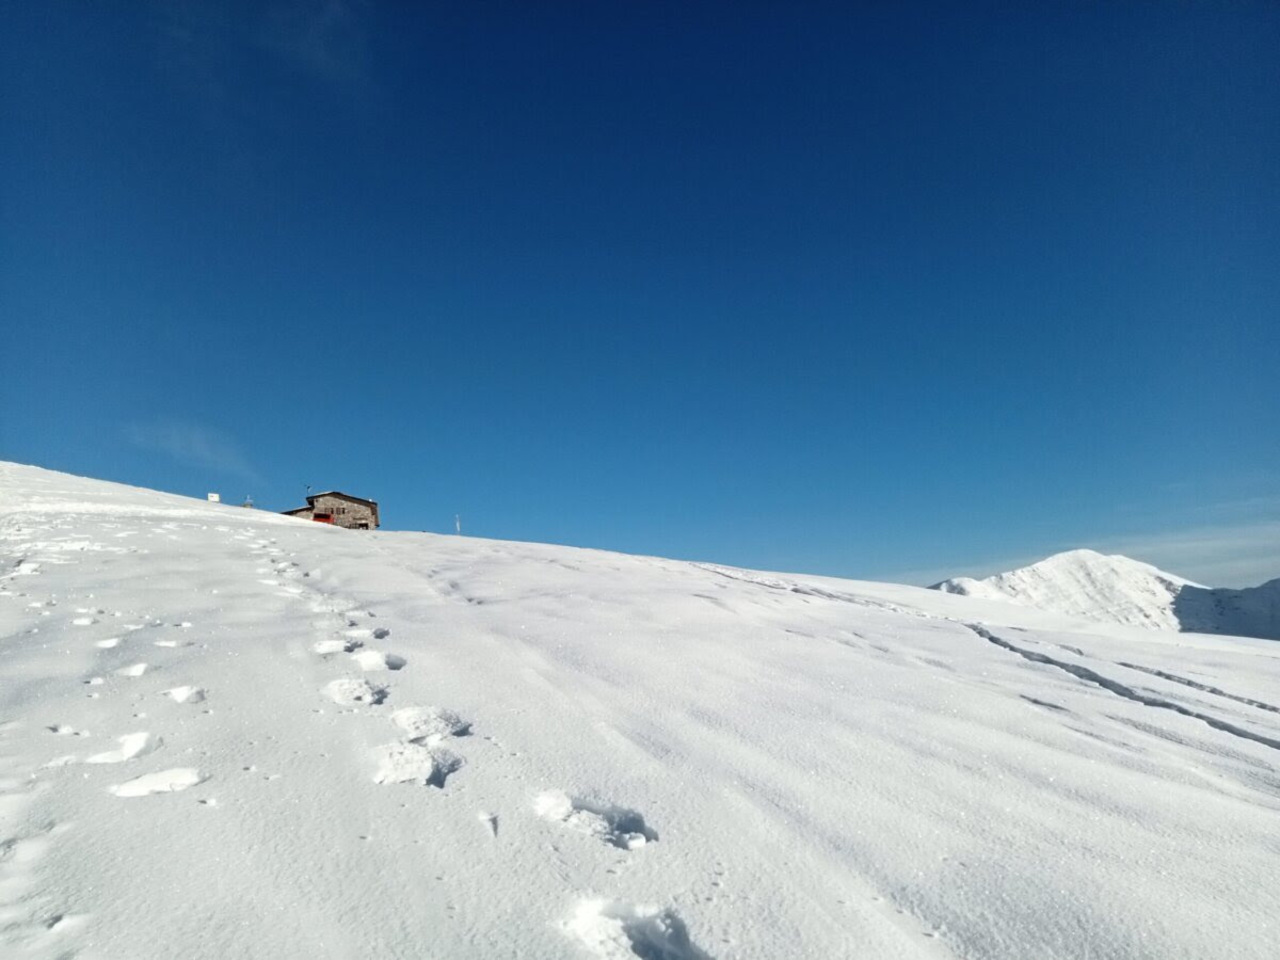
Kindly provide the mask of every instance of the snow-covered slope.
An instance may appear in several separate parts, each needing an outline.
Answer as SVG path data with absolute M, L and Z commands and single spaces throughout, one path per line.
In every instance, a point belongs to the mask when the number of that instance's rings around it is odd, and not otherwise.
M 1280 580 L 1242 590 L 1206 587 L 1131 558 L 1081 549 L 1057 554 L 1033 565 L 981 579 L 955 578 L 934 585 L 933 590 L 993 600 L 1008 600 L 1049 611 L 1104 622 L 1150 628 L 1280 639 Z
M 1274 579 L 1256 587 L 1240 589 L 1185 587 L 1179 594 L 1174 609 L 1182 630 L 1274 639 L 1280 639 L 1280 579 Z
M 1280 645 L 1261 641 L 1129 630 L 917 588 L 785 575 L 557 547 L 413 534 L 356 532 L 0 463 L 0 956 L 52 958 L 661 958 L 1262 958 L 1274 955 L 1280 864 Z

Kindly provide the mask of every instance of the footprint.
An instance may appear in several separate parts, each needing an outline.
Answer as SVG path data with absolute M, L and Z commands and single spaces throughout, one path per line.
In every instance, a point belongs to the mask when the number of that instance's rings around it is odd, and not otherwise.
M 325 694 L 337 704 L 347 706 L 359 704 L 371 704 L 375 705 L 383 703 L 388 695 L 388 690 L 384 687 L 377 687 L 364 680 L 344 678 L 330 682 L 324 689 Z
M 159 738 L 152 738 L 148 732 L 139 732 L 119 737 L 118 740 L 121 745 L 119 749 L 101 753 L 88 757 L 85 762 L 91 764 L 111 764 L 124 762 L 153 752 L 163 746 L 163 741 Z
M 0 841 L 0 863 L 16 866 L 26 866 L 38 862 L 52 846 L 48 831 L 24 837 L 13 837 Z
M 163 692 L 177 703 L 199 703 L 205 701 L 206 691 L 202 688 L 196 686 L 184 685 Z
M 541 817 L 550 821 L 563 823 L 575 830 L 595 836 L 622 850 L 635 850 L 659 839 L 657 833 L 647 826 L 641 813 L 627 808 L 568 795 L 561 791 L 546 791 L 535 800 L 535 812 Z
M 65 724 L 55 724 L 46 728 L 53 733 L 59 735 L 89 736 L 89 731 L 85 730 L 77 730 L 72 726 Z
M 393 713 L 391 717 L 393 723 L 407 734 L 410 743 L 434 746 L 447 737 L 467 736 L 470 732 L 472 724 L 451 711 L 437 706 L 403 708 Z
M 120 676 L 136 678 L 142 676 L 148 670 L 148 664 L 144 663 L 139 663 L 119 669 L 115 673 Z
M 83 914 L 56 914 L 43 922 L 44 929 L 50 933 L 62 933 L 74 930 L 87 924 L 90 916 Z
M 564 924 L 565 931 L 577 940 L 599 960 L 633 960 L 637 957 L 647 960 L 711 960 L 711 956 L 692 943 L 686 925 L 672 910 L 590 898 L 580 903 L 573 917 Z
M 71 621 L 74 626 L 89 626 L 98 622 L 94 617 L 77 617 Z
M 94 646 L 104 649 L 110 649 L 118 646 L 120 642 L 120 638 L 108 638 L 96 642 Z
M 407 663 L 406 659 L 400 656 L 392 654 L 386 654 L 372 650 L 362 650 L 352 654 L 352 658 L 364 671 L 383 670 L 398 671 L 404 667 Z
M 315 653 L 322 655 L 329 655 L 342 652 L 351 653 L 361 648 L 364 644 L 358 640 L 350 640 L 330 639 L 317 641 L 312 648 Z
M 141 776 L 109 788 L 109 792 L 118 797 L 133 798 L 159 793 L 179 792 L 203 782 L 207 779 L 196 768 L 174 768 Z
M 399 742 L 380 746 L 375 752 L 378 760 L 378 769 L 374 777 L 375 782 L 381 784 L 415 782 L 440 788 L 444 787 L 447 777 L 461 768 L 464 762 L 462 758 L 446 750 L 403 742 Z

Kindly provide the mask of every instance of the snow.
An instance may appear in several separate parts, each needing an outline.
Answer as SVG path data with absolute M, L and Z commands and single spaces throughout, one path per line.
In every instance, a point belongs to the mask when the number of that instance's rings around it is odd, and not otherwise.
M 1280 645 L 1264 640 L 1134 629 L 1010 603 L 895 585 L 753 571 L 560 547 L 392 532 L 359 532 L 4 463 L 0 467 L 0 956 L 42 958 L 411 957 L 632 958 L 1260 958 L 1273 956 L 1280 906 Z
M 1280 578 L 1257 587 L 1240 590 L 1206 587 L 1131 558 L 1081 549 L 1057 554 L 1035 564 L 982 579 L 955 578 L 933 585 L 939 591 L 979 598 L 1010 601 L 1089 620 L 1150 628 L 1280 639 Z
M 957 578 L 937 584 L 935 588 L 945 592 L 996 600 L 1005 599 L 1069 615 L 1129 625 L 1176 630 L 1180 627 L 1172 608 L 1181 586 L 1191 583 L 1152 566 L 1120 555 L 1106 555 L 1083 549 L 1057 554 L 1033 565 L 983 579 Z
M 176 768 L 139 776 L 122 784 L 110 787 L 108 791 L 116 797 L 125 798 L 143 797 L 158 793 L 179 792 L 201 783 L 205 779 L 197 770 L 190 768 Z

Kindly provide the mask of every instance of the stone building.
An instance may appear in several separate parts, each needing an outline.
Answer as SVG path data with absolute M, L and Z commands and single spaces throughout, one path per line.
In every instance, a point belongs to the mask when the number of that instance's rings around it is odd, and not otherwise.
M 283 512 L 287 515 L 335 525 L 350 529 L 377 529 L 380 525 L 377 502 L 336 491 L 330 491 L 307 496 L 307 506 Z

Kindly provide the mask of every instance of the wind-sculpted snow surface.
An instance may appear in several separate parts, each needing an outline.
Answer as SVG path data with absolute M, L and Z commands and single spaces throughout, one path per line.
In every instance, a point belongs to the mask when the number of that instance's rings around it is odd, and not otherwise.
M 0 956 L 22 958 L 401 957 L 692 960 L 804 958 L 1271 958 L 1280 905 L 1280 643 L 1095 625 L 1030 608 L 914 588 L 710 566 L 566 548 L 414 534 L 358 532 L 0 463 Z

